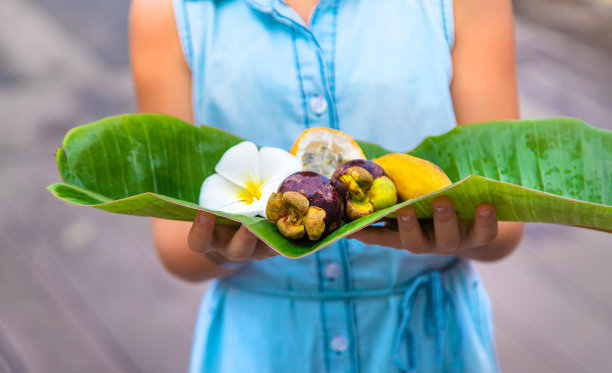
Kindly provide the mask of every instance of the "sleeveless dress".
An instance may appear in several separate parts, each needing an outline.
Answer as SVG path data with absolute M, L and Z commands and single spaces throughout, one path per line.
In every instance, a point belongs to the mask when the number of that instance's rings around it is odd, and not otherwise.
M 308 127 L 328 127 L 342 130 L 357 139 L 375 142 L 393 151 L 409 151 L 427 136 L 445 133 L 456 125 L 449 88 L 451 77 L 451 53 L 453 34 L 452 0 L 320 0 L 307 24 L 281 0 L 174 0 L 174 9 L 184 53 L 192 73 L 194 114 L 197 122 L 222 128 L 258 144 L 289 149 L 300 133 Z M 228 278 L 211 282 L 203 299 L 196 324 L 189 371 L 196 372 L 497 372 L 490 302 L 481 281 L 468 261 L 438 255 L 414 255 L 409 252 L 344 240 L 298 260 L 280 256 L 250 264 Z

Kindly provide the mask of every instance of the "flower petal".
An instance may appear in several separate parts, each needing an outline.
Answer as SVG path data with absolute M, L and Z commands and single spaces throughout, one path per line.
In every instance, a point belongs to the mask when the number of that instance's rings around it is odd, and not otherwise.
M 245 189 L 222 176 L 218 174 L 214 174 L 205 179 L 202 185 L 199 200 L 200 205 L 206 208 L 214 210 L 221 210 L 225 211 L 224 207 L 228 206 L 236 202 L 241 201 L 240 196 L 244 191 Z
M 278 188 L 284 179 L 282 178 L 275 178 L 277 179 L 268 180 L 260 187 L 261 195 L 261 196 L 260 200 L 264 201 L 264 211 L 265 209 L 265 203 L 266 205 L 269 198 L 272 193 L 277 191 Z
M 221 158 L 215 167 L 215 171 L 239 186 L 246 187 L 246 183 L 250 181 L 259 181 L 258 174 L 258 166 L 259 160 L 257 146 L 251 142 L 245 141 L 228 149 Z
M 259 180 L 266 182 L 269 180 L 279 178 L 284 179 L 291 174 L 302 169 L 302 165 L 301 160 L 283 149 L 271 147 L 262 147 L 259 151 Z
M 219 174 L 213 174 L 206 179 L 202 185 L 199 200 L 199 204 L 203 207 L 213 210 L 252 216 L 258 215 L 265 216 L 265 208 L 267 201 L 267 197 L 263 206 L 261 201 L 255 200 L 250 203 L 240 196 L 248 195 L 247 189 L 237 185 Z
M 249 204 L 243 201 L 238 201 L 228 206 L 224 207 L 223 211 L 225 212 L 239 214 L 249 216 L 254 216 L 258 215 L 264 217 L 265 217 L 265 203 L 262 207 L 261 201 L 255 200 L 253 203 Z
M 242 214 L 250 216 L 260 216 L 265 218 L 266 217 L 265 212 L 266 207 L 268 198 L 269 196 L 264 199 L 265 198 L 263 198 L 259 200 L 255 200 L 249 207 L 250 209 L 248 214 L 246 213 L 242 213 Z

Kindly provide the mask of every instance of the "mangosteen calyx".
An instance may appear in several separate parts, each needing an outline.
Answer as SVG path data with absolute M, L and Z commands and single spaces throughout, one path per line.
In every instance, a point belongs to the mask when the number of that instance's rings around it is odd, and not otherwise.
M 340 224 L 343 214 L 343 200 L 333 186 L 328 178 L 315 172 L 309 171 L 300 171 L 289 176 L 282 182 L 277 192 L 272 194 L 267 202 L 266 211 L 267 219 L 272 223 L 276 224 L 281 234 L 287 238 L 297 240 L 306 236 L 312 241 L 316 241 L 337 228 Z
M 332 183 L 344 198 L 346 203 L 345 215 L 350 220 L 354 220 L 393 205 L 397 202 L 397 192 L 395 186 L 391 180 L 386 174 L 382 167 L 372 161 L 359 159 L 346 162 L 337 169 L 332 177 Z

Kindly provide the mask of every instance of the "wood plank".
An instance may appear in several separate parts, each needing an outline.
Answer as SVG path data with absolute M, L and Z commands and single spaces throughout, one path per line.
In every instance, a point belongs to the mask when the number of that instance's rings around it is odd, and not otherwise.
M 534 353 L 539 360 L 556 371 L 582 371 L 599 372 L 609 370 L 610 358 L 602 347 L 612 343 L 610 332 L 612 321 L 612 283 L 608 280 L 612 269 L 612 235 L 583 229 L 539 224 L 529 224 L 525 241 L 517 253 L 500 263 L 490 266 L 478 264 L 493 299 L 498 341 L 504 341 L 499 336 L 504 335 Z M 608 104 L 612 93 L 612 60 L 609 48 L 593 47 L 612 42 L 612 33 L 600 33 L 591 39 L 584 39 L 584 30 L 595 27 L 593 15 L 589 15 L 583 6 L 570 4 L 574 9 L 573 13 L 553 5 L 548 1 L 515 1 L 519 9 L 527 9 L 517 21 L 517 71 L 521 96 L 522 117 L 537 118 L 561 116 L 576 116 L 594 125 L 612 130 L 612 107 Z M 501 368 L 506 372 L 541 371 L 516 369 L 515 362 L 523 360 L 523 355 L 507 345 L 499 345 Z M 558 22 L 561 18 L 572 22 Z M 538 20 L 532 23 L 525 19 Z
M 130 248 L 130 257 L 125 257 L 126 263 L 136 275 L 140 276 L 142 281 L 149 284 L 149 286 L 159 298 L 173 306 L 178 306 L 173 308 L 172 313 L 176 315 L 178 319 L 183 319 L 187 316 L 193 317 L 193 310 L 198 310 L 202 295 L 206 287 L 206 283 L 188 283 L 173 276 L 164 269 L 156 253 L 150 227 L 150 222 L 148 218 L 114 215 L 103 213 L 99 216 L 109 230 L 117 233 L 116 237 L 121 239 L 114 244 Z M 186 310 L 189 314 L 183 314 Z
M 552 341 L 550 336 L 543 330 L 533 326 L 530 315 L 525 315 L 521 312 L 521 316 L 516 312 L 516 307 L 508 308 L 507 305 L 494 299 L 493 301 L 496 312 L 495 322 L 497 330 L 497 335 L 501 334 L 506 336 L 517 344 L 521 346 L 521 350 L 527 350 L 532 352 L 538 362 L 539 361 L 554 372 L 595 372 L 588 369 L 576 358 L 564 350 L 563 343 L 559 344 Z M 539 370 L 522 370 L 514 367 L 522 365 L 525 362 L 518 362 L 514 361 L 525 358 L 522 354 L 516 354 L 516 350 L 510 349 L 499 349 L 498 352 L 502 371 L 508 373 L 539 372 Z M 495 338 L 499 341 L 499 337 Z
M 155 255 L 145 219 L 113 215 L 86 208 L 69 207 L 51 198 L 43 189 L 47 183 L 58 179 L 53 154 L 67 128 L 110 114 L 134 110 L 128 66 L 102 64 L 90 46 L 97 45 L 91 33 L 68 33 L 65 27 L 76 13 L 64 16 L 62 25 L 39 6 L 13 0 L 0 3 L 0 29 L 13 30 L 17 22 L 31 31 L 23 35 L 39 48 L 22 49 L 23 38 L 17 40 L 9 33 L 0 34 L 0 53 L 6 56 L 0 66 L 16 76 L 0 94 L 0 112 L 10 125 L 0 127 L 0 231 L 0 371 L 63 372 L 171 372 L 185 370 L 193 322 L 204 286 L 186 284 L 165 273 Z M 609 355 L 612 293 L 609 277 L 612 261 L 610 236 L 568 228 L 532 227 L 521 251 L 508 260 L 483 269 L 483 276 L 494 302 L 498 349 L 503 372 L 606 371 L 610 364 Z M 583 12 L 556 7 L 557 13 L 550 6 L 541 8 L 535 22 L 517 21 L 518 76 L 524 117 L 578 116 L 597 126 L 611 129 L 612 68 L 609 48 L 602 47 L 612 40 L 608 25 L 595 22 Z M 514 1 L 532 9 L 550 1 Z M 126 8 L 117 0 L 96 7 Z M 29 58 L 34 50 L 46 58 Z M 61 9 L 56 0 L 47 9 Z M 555 23 L 553 30 L 547 28 L 546 21 Z M 40 31 L 49 37 L 39 39 Z M 590 43 L 589 32 L 597 43 Z M 98 19 L 97 28 L 106 22 Z M 110 56 L 106 60 L 123 61 Z
M 13 373 L 25 373 L 26 371 L 25 365 L 22 358 L 13 345 L 15 342 L 10 341 L 7 334 L 4 332 L 1 322 L 0 325 L 0 372 Z M 0 322 L 2 321 L 0 318 Z
M 533 261 L 527 251 L 539 249 L 539 242 L 528 235 L 517 252 L 503 262 L 492 264 L 478 264 L 477 266 L 482 275 L 494 305 L 496 324 L 500 331 L 515 339 L 537 353 L 538 358 L 556 369 L 571 366 L 578 368 L 582 371 L 598 371 L 610 362 L 606 349 L 612 342 L 612 325 L 608 322 L 609 316 L 600 311 L 594 311 L 593 299 L 587 298 L 588 302 L 584 305 L 585 298 L 578 292 L 559 291 L 570 279 L 565 279 L 560 283 L 543 280 L 546 272 Z M 588 257 L 582 260 L 579 265 L 589 269 Z M 564 242 L 561 237 L 557 244 Z M 598 303 L 597 307 L 605 307 Z
M 612 17 L 612 1 L 608 0 L 513 0 L 516 18 L 530 24 L 543 26 L 551 32 L 571 38 L 575 43 L 582 44 L 593 50 L 599 50 L 612 56 L 612 25 L 609 21 Z
M 496 338 L 496 346 L 498 353 L 499 365 L 503 368 L 502 371 L 506 373 L 523 373 L 527 372 L 552 373 L 556 371 L 538 357 L 537 354 L 519 341 L 502 331 L 497 330 L 495 334 Z
M 96 240 L 104 240 L 104 249 L 138 281 L 145 287 L 152 297 L 158 299 L 159 303 L 158 307 L 166 308 L 172 316 L 178 320 L 191 320 L 199 306 L 206 284 L 202 283 L 196 284 L 186 282 L 173 277 L 163 268 L 155 251 L 148 218 L 111 214 L 86 207 L 73 207 L 54 199 L 48 199 L 41 207 L 41 211 L 45 214 L 54 214 L 57 209 L 65 210 L 65 214 L 70 214 L 70 224 L 62 223 L 62 227 L 51 224 L 47 224 L 45 232 L 41 232 L 41 236 L 52 235 L 54 231 L 61 230 L 62 234 L 60 245 L 66 248 L 83 239 L 79 238 L 82 233 L 82 225 L 88 226 L 87 230 L 92 230 L 96 227 L 104 227 L 106 234 L 96 233 Z M 39 174 L 43 175 L 52 167 L 39 169 Z M 190 334 L 191 325 L 183 326 Z M 70 233 L 75 230 L 76 236 Z
M 546 286 L 563 298 L 572 299 L 576 306 L 581 307 L 583 313 L 589 313 L 591 317 L 603 325 L 612 326 L 612 285 L 609 280 L 612 269 L 612 237 L 607 233 L 577 228 L 567 227 L 563 228 L 557 227 L 539 227 L 548 234 L 535 239 L 530 237 L 533 243 L 523 251 L 526 255 L 519 257 L 521 269 L 529 272 L 531 276 L 541 284 Z
M 609 120 L 612 109 L 609 104 L 609 98 L 612 94 L 612 58 L 607 51 L 593 48 L 572 38 L 572 35 L 555 32 L 549 29 L 546 24 L 534 24 L 518 19 L 516 32 L 517 48 L 517 75 L 520 92 L 523 98 L 547 109 L 548 115 L 557 116 L 573 116 L 578 117 L 593 125 L 603 128 L 612 129 L 612 124 Z M 531 118 L 531 112 L 523 110 L 522 117 Z
M 8 233 L 1 228 L 2 240 L 0 248 L 0 300 L 0 324 L 6 339 L 10 340 L 16 354 L 23 357 L 24 371 L 37 372 L 95 372 L 124 371 L 102 349 L 88 331 L 84 330 L 74 316 L 74 310 L 67 306 L 59 297 L 57 293 L 37 267 L 33 265 L 22 253 L 26 249 L 22 243 L 14 241 Z
M 38 205 L 34 198 L 28 206 L 12 206 L 21 210 L 13 214 L 17 221 L 8 225 L 9 230 L 16 232 L 20 230 L 19 226 L 27 226 L 27 216 L 37 216 L 48 220 L 40 224 L 44 229 L 32 232 L 20 240 L 37 253 L 31 252 L 30 260 L 39 263 L 40 271 L 47 274 L 47 280 L 63 294 L 63 299 L 76 313 L 84 328 L 92 332 L 101 342 L 110 355 L 123 362 L 126 372 L 142 371 L 151 372 L 171 371 L 181 366 L 186 367 L 192 328 L 198 308 L 186 307 L 180 293 L 170 291 L 177 284 L 169 284 L 167 275 L 160 271 L 158 263 L 152 268 L 153 260 L 144 260 L 138 252 L 125 245 L 125 237 L 114 232 L 103 239 L 100 231 L 113 231 L 105 219 L 135 219 L 127 217 L 119 217 L 91 209 L 84 209 L 77 214 L 75 207 L 68 207 L 47 209 L 44 203 Z M 19 185 L 33 185 L 41 183 L 34 175 L 40 175 L 28 166 L 9 176 Z M 89 225 L 92 237 L 83 239 L 74 236 L 62 237 L 71 223 L 82 232 Z M 167 292 L 161 297 L 158 290 L 166 288 Z M 66 242 L 73 242 L 72 246 L 63 249 Z M 166 353 L 175 358 L 168 360 Z

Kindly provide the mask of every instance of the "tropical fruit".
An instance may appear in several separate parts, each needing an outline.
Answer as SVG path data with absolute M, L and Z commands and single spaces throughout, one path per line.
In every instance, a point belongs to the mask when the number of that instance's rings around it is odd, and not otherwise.
M 403 153 L 390 153 L 372 160 L 383 168 L 389 177 L 394 183 L 401 201 L 406 201 L 435 191 L 452 184 L 451 180 L 448 177 L 437 165 L 429 161 Z
M 334 173 L 331 180 L 332 184 L 345 200 L 345 216 L 350 220 L 354 220 L 393 205 L 397 202 L 397 193 L 393 182 L 386 174 L 383 168 L 379 165 L 369 160 L 361 159 L 344 162 Z
M 344 209 L 344 203 L 342 198 L 326 176 L 310 171 L 301 171 L 290 175 L 279 186 L 277 193 L 273 193 L 268 200 L 266 208 L 266 218 L 272 223 L 276 224 L 280 233 L 287 238 L 295 240 L 301 239 L 306 236 L 312 241 L 316 241 L 339 227 L 342 220 Z
M 292 146 L 291 153 L 299 158 L 302 162 L 303 170 L 316 172 L 330 178 L 335 170 L 343 163 L 349 160 L 356 159 L 366 159 L 360 147 L 354 139 L 342 131 L 326 128 L 312 128 L 304 131 L 298 138 Z

